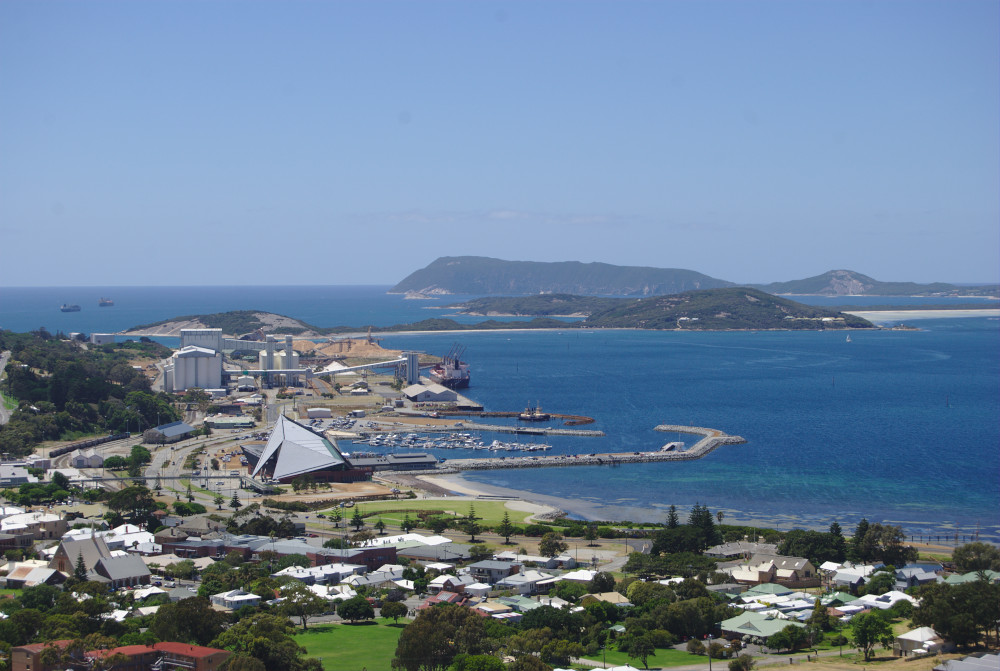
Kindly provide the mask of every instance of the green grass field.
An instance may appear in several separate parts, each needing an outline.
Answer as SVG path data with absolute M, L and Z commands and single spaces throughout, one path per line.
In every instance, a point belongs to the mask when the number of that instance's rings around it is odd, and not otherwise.
M 646 660 L 650 668 L 664 668 L 700 664 L 707 664 L 708 660 L 706 656 L 693 655 L 689 653 L 671 648 L 664 649 L 656 648 L 655 656 L 651 656 Z M 637 668 L 642 668 L 641 660 L 629 658 L 627 654 L 613 649 L 609 649 L 605 651 L 608 667 L 630 665 Z M 599 654 L 592 656 L 586 656 L 584 658 L 603 663 L 605 657 Z M 726 664 L 726 660 L 714 660 L 722 664 Z
M 296 634 L 295 640 L 307 650 L 309 656 L 321 659 L 324 669 L 332 671 L 391 671 L 391 662 L 394 655 L 398 639 L 407 620 L 401 619 L 397 625 L 390 619 L 377 618 L 374 623 L 356 624 L 325 624 L 313 626 Z
M 434 510 L 442 510 L 449 514 L 468 515 L 470 503 L 474 506 L 476 516 L 481 518 L 480 524 L 492 526 L 501 522 L 506 511 L 512 523 L 521 524 L 532 513 L 507 509 L 504 501 L 481 501 L 398 499 L 400 500 L 366 502 L 357 504 L 369 525 L 380 515 L 387 524 L 397 525 L 402 521 L 405 511 L 409 511 L 410 517 L 416 518 L 415 511 Z M 354 514 L 354 508 L 344 508 L 342 512 L 347 520 Z M 333 508 L 317 512 L 329 514 Z

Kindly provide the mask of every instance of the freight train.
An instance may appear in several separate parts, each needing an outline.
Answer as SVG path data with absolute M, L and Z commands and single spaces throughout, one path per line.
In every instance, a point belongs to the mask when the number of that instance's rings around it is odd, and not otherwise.
M 54 449 L 49 452 L 49 458 L 53 458 L 79 450 L 88 448 L 114 441 L 128 438 L 131 436 L 130 432 L 121 432 L 123 433 L 109 434 L 108 436 L 80 441 Z

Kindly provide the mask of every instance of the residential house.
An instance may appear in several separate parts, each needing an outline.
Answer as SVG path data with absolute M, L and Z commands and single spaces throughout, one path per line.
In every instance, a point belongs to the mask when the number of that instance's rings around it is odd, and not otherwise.
M 428 584 L 428 593 L 435 594 L 441 591 L 447 591 L 459 593 L 464 593 L 467 587 L 477 583 L 476 579 L 472 576 L 468 574 L 458 576 L 447 574 L 442 574 L 431 580 Z
M 21 589 L 42 584 L 55 585 L 64 583 L 67 576 L 54 569 L 48 567 L 45 562 L 34 560 L 29 560 L 8 564 L 8 572 L 6 576 L 6 588 L 11 589 Z
M 418 611 L 444 603 L 461 606 L 467 606 L 470 600 L 463 595 L 452 592 L 442 591 L 437 594 L 429 597 L 418 607 Z
M 607 592 L 603 593 L 587 594 L 580 598 L 580 605 L 585 606 L 589 603 L 598 601 L 613 604 L 619 606 L 630 606 L 632 605 L 625 596 L 617 592 Z
M 752 612 L 745 612 L 723 621 L 719 625 L 722 635 L 727 638 L 740 637 L 747 635 L 764 639 L 768 638 L 788 626 L 804 627 L 803 623 Z
M 944 641 L 931 627 L 921 627 L 895 637 L 893 645 L 893 653 L 897 656 L 905 657 L 932 654 L 936 654 L 941 651 Z
M 57 514 L 41 512 L 29 512 L 7 516 L 0 521 L 0 532 L 4 533 L 17 534 L 30 533 L 35 540 L 45 540 L 61 538 L 66 532 L 68 527 L 67 521 Z
M 709 557 L 723 559 L 741 557 L 748 558 L 754 555 L 777 555 L 777 544 L 762 543 L 747 541 L 735 541 L 725 543 L 708 548 L 703 554 Z
M 468 567 L 471 574 L 477 581 L 483 582 L 494 585 L 501 580 L 520 571 L 521 565 L 516 563 L 491 560 L 484 560 L 472 564 Z
M 520 595 L 531 595 L 543 592 L 547 592 L 558 580 L 554 575 L 533 570 L 529 570 L 511 575 L 499 581 L 495 584 L 495 588 L 499 590 L 504 590 L 508 589 L 513 590 Z
M 78 653 L 79 665 L 86 668 L 99 666 L 98 660 L 116 654 L 125 655 L 130 660 L 114 668 L 130 671 L 138 671 L 142 669 L 183 669 L 187 671 L 216 671 L 232 655 L 230 651 L 174 642 L 160 642 L 151 646 L 141 645 L 124 646 L 106 650 L 82 651 Z M 15 647 L 11 651 L 11 671 L 56 671 L 67 667 L 64 662 L 47 665 L 42 663 L 42 650 L 51 646 L 66 648 L 72 641 L 66 640 Z
M 209 596 L 211 603 L 222 608 L 233 610 L 248 606 L 258 606 L 261 600 L 261 596 L 239 589 L 233 590 Z

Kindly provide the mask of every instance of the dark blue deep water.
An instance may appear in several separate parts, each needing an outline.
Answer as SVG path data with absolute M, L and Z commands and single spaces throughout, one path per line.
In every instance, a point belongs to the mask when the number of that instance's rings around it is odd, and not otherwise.
M 604 438 L 547 438 L 555 453 L 652 450 L 671 440 L 695 438 L 653 432 L 657 423 L 692 424 L 717 428 L 746 437 L 748 444 L 721 448 L 700 461 L 664 464 L 477 472 L 466 477 L 479 483 L 531 492 L 536 498 L 573 499 L 562 506 L 577 516 L 599 519 L 662 520 L 670 503 L 684 510 L 698 501 L 725 513 L 727 522 L 822 528 L 834 519 L 849 529 L 862 517 L 902 525 L 908 534 L 979 536 L 1000 541 L 1000 322 L 996 318 L 956 318 L 915 321 L 920 331 L 855 331 L 849 344 L 842 332 L 683 333 L 630 331 L 498 332 L 384 336 L 384 345 L 442 354 L 456 341 L 464 345 L 474 376 L 468 395 L 493 410 L 517 410 L 537 401 L 549 412 L 595 416 Z M 459 301 L 461 296 L 418 302 L 384 294 L 386 287 L 120 288 L 0 289 L 0 328 L 28 330 L 43 326 L 54 331 L 107 332 L 174 316 L 239 309 L 259 309 L 290 315 L 320 326 L 406 323 L 450 312 L 425 308 Z M 95 305 L 100 295 L 112 295 L 117 305 L 101 309 Z M 80 303 L 81 313 L 59 313 L 62 302 Z

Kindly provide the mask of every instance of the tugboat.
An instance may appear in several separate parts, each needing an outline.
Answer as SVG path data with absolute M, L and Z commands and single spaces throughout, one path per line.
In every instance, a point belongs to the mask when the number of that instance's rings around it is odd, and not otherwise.
M 60 309 L 63 312 L 77 312 L 81 310 L 81 306 L 74 304 L 63 304 Z
M 99 301 L 99 307 L 105 307 L 114 306 L 114 302 L 112 298 L 101 297 Z
M 467 388 L 470 384 L 470 369 L 468 364 L 459 359 L 464 352 L 464 348 L 456 344 L 450 349 L 441 362 L 433 366 L 429 373 L 431 380 L 436 383 L 452 389 Z
M 519 414 L 519 420 L 531 422 L 538 421 L 548 421 L 550 418 L 550 414 L 543 412 L 540 405 L 526 407 L 524 411 Z

